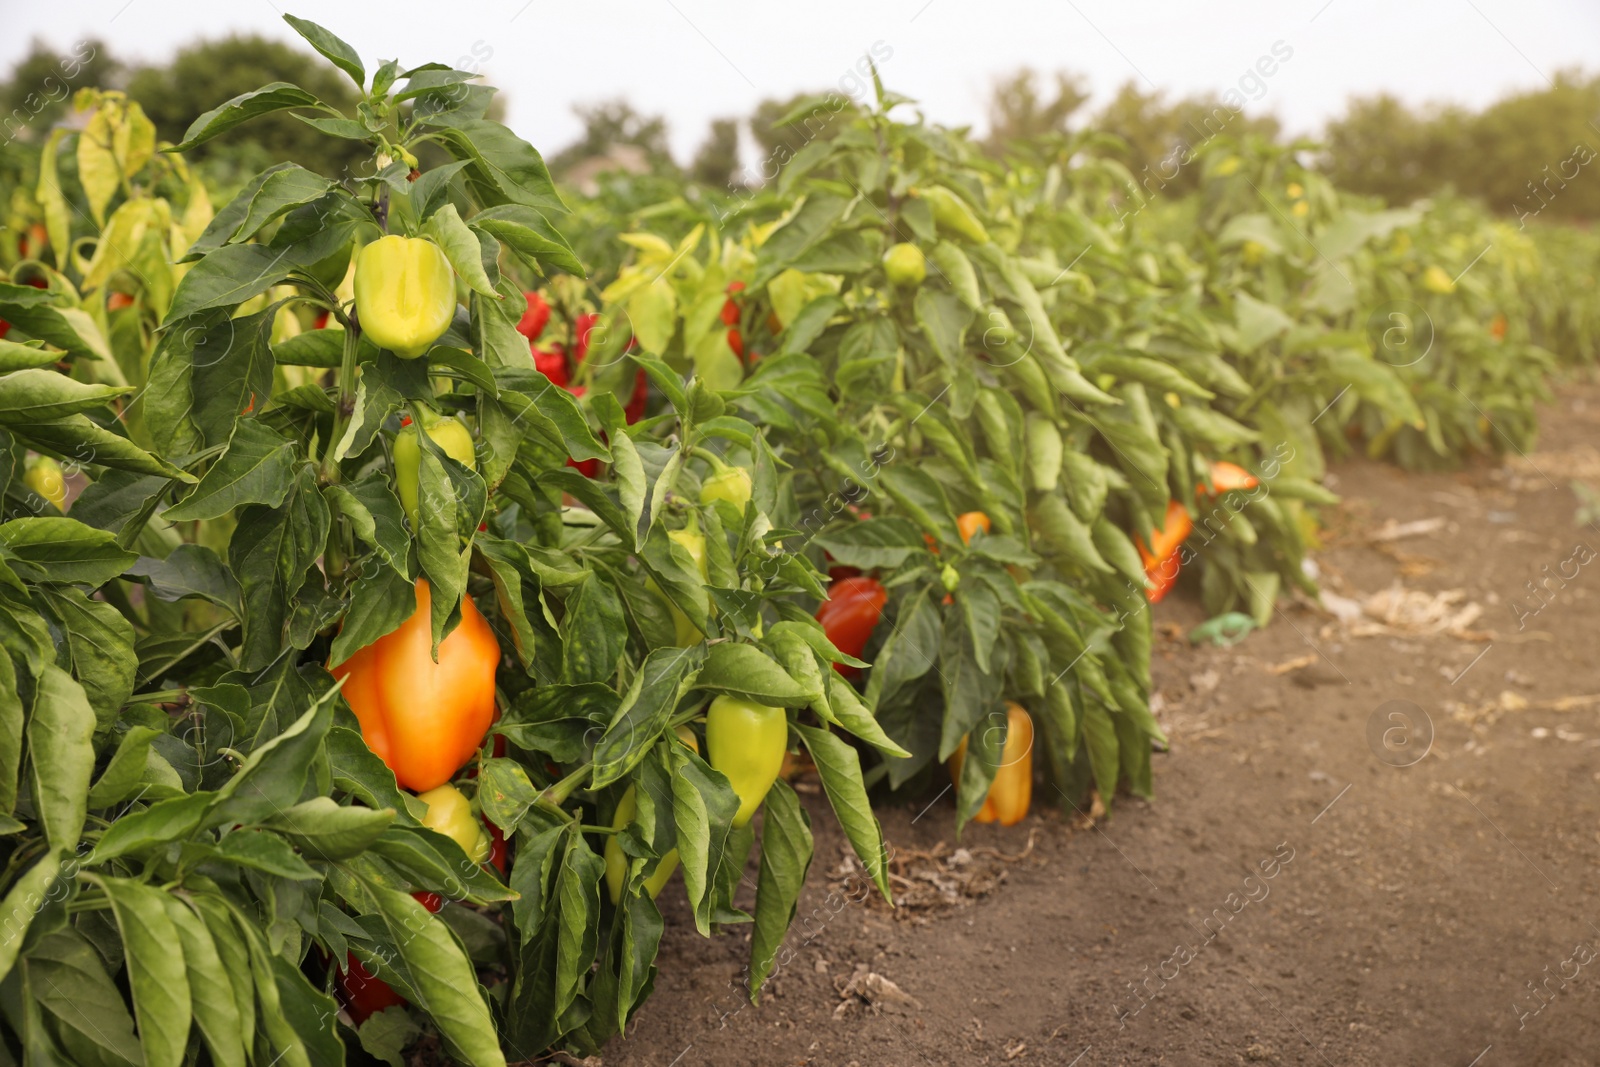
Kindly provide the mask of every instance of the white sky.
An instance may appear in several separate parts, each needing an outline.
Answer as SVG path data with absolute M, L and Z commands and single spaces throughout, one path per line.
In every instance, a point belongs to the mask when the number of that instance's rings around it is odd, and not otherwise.
M 1249 109 L 1277 113 L 1292 132 L 1314 133 L 1353 96 L 1386 89 L 1411 102 L 1449 100 L 1480 106 L 1513 89 L 1538 88 L 1562 66 L 1600 71 L 1600 2 L 1585 0 L 1070 0 L 814 0 L 781 6 L 756 0 L 381 0 L 303 0 L 286 10 L 321 23 L 357 47 L 371 72 L 378 58 L 465 64 L 482 55 L 481 71 L 508 96 L 508 124 L 546 153 L 560 149 L 580 132 L 570 105 L 624 95 L 643 111 L 667 116 L 675 155 L 687 161 L 714 117 L 747 115 L 760 99 L 836 85 L 877 41 L 893 55 L 880 65 L 888 86 L 919 101 L 931 119 L 949 125 L 984 125 L 984 103 L 994 78 L 1026 64 L 1044 72 L 1065 68 L 1085 74 L 1099 104 L 1128 78 L 1175 93 L 1228 89 L 1277 42 L 1293 51 Z M 81 38 L 101 37 L 119 57 L 159 61 L 193 39 L 251 30 L 299 42 L 279 15 L 281 0 L 68 0 L 0 0 L 0 69 L 8 69 L 37 37 L 62 50 Z

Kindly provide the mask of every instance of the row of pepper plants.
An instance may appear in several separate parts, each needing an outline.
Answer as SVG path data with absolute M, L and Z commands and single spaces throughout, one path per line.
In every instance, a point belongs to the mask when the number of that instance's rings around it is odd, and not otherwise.
M 1594 314 L 1547 298 L 1531 251 L 1513 274 L 1429 281 L 1492 227 L 1463 207 L 1394 213 L 1348 203 L 1278 148 L 1218 144 L 1201 155 L 1202 194 L 1165 203 L 1080 137 L 1025 146 L 999 167 L 957 134 L 890 115 L 905 102 L 881 89 L 871 110 L 795 112 L 810 138 L 770 188 L 731 196 L 654 179 L 618 182 L 568 210 L 536 150 L 486 115 L 492 90 L 446 65 L 366 67 L 354 49 L 322 27 L 290 17 L 293 28 L 363 90 L 353 116 L 278 82 L 201 115 L 179 146 L 161 145 L 136 102 L 114 91 L 80 94 L 81 127 L 52 131 L 25 188 L 11 190 L 0 297 L 0 833 L 0 1062 L 122 1064 L 524 1061 L 557 1046 L 588 1053 L 621 1032 L 652 988 L 667 890 L 697 928 L 750 923 L 749 996 L 778 968 L 813 851 L 810 817 L 784 772 L 804 758 L 867 876 L 887 898 L 886 850 L 869 793 L 956 784 L 956 818 L 1014 823 L 1028 812 L 1036 752 L 1052 797 L 1069 809 L 1151 789 L 1150 604 L 1194 572 L 1208 608 L 1267 618 L 1287 585 L 1313 589 L 1303 570 L 1324 450 L 1366 443 L 1407 463 L 1495 445 L 1486 422 L 1524 438 L 1546 359 L 1529 334 L 1585 338 Z M 283 162 L 227 197 L 206 189 L 183 153 L 280 110 L 372 151 L 367 170 L 335 179 Z M 1431 359 L 1401 368 L 1364 325 L 1373 304 L 1418 301 L 1441 335 Z M 1538 293 L 1539 313 L 1475 326 L 1473 316 L 1506 293 Z

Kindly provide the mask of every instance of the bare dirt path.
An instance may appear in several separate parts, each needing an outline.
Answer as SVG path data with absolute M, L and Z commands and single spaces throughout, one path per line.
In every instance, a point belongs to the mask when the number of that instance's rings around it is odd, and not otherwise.
M 1548 410 L 1540 448 L 1530 459 L 1424 476 L 1357 460 L 1336 467 L 1343 497 L 1318 558 L 1327 586 L 1348 611 L 1396 585 L 1406 594 L 1346 622 L 1304 605 L 1286 605 L 1276 624 L 1230 649 L 1191 648 L 1178 636 L 1203 619 L 1195 602 L 1159 606 L 1156 680 L 1172 751 L 1157 757 L 1155 802 L 1119 798 L 1111 819 L 1064 818 L 1037 792 L 1034 813 L 1018 828 L 971 827 L 955 853 L 951 800 L 885 811 L 884 822 L 908 900 L 961 905 L 900 908 L 852 899 L 839 865 L 849 852 L 813 790 L 818 855 L 790 944 L 796 954 L 753 1008 L 731 987 L 749 950 L 745 931 L 701 940 L 673 889 L 663 896 L 669 925 L 656 991 L 627 1038 L 606 1049 L 606 1067 L 714 1065 L 1130 1064 L 1543 1065 L 1600 1063 L 1600 648 L 1600 533 L 1576 523 L 1572 478 L 1600 485 L 1600 389 L 1574 387 Z M 1541 603 L 1524 584 L 1551 576 Z

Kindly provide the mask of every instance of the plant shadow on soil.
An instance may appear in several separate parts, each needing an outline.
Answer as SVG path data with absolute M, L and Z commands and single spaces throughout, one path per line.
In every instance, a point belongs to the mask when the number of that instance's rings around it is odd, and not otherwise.
M 1395 585 L 1484 610 L 1452 634 L 1344 623 L 1303 603 L 1284 603 L 1275 624 L 1228 649 L 1190 648 L 1180 635 L 1204 619 L 1196 600 L 1173 596 L 1156 611 L 1155 683 L 1172 750 L 1156 757 L 1156 800 L 1119 797 L 1109 820 L 1062 814 L 1041 785 L 1028 820 L 1012 829 L 973 825 L 955 842 L 950 795 L 883 810 L 885 836 L 897 855 L 895 892 L 918 903 L 893 913 L 882 901 L 842 903 L 840 869 L 850 852 L 810 779 L 816 857 L 788 944 L 794 955 L 752 1007 L 735 988 L 748 953 L 748 928 L 732 927 L 710 941 L 696 936 L 676 879 L 661 898 L 668 925 L 654 996 L 604 1056 L 606 1067 L 685 1065 L 1164 1064 L 1593 1064 L 1600 1044 L 1600 906 L 1592 892 L 1600 839 L 1600 688 L 1592 646 L 1600 628 L 1600 565 L 1549 589 L 1536 616 L 1526 583 L 1556 572 L 1580 543 L 1600 552 L 1600 532 L 1576 523 L 1572 478 L 1600 485 L 1600 388 L 1573 385 L 1546 411 L 1537 453 L 1430 475 L 1354 459 L 1333 466 L 1344 503 L 1330 513 L 1319 560 L 1326 588 L 1356 602 Z M 1445 521 L 1424 535 L 1374 542 L 1383 522 Z M 1408 701 L 1427 715 L 1407 734 L 1390 701 Z

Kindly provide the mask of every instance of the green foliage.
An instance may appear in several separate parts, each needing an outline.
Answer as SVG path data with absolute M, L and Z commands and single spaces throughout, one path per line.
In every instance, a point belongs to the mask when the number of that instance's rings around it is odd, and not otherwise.
M 687 743 L 719 693 L 768 704 L 792 752 L 810 755 L 827 805 L 880 893 L 891 891 L 873 791 L 929 786 L 965 740 L 957 825 L 983 808 L 1002 740 L 982 725 L 1013 700 L 1037 723 L 1039 768 L 1069 805 L 1152 793 L 1151 750 L 1165 741 L 1150 709 L 1154 544 L 1188 516 L 1179 575 L 1234 632 L 1271 621 L 1278 596 L 1302 588 L 1326 458 L 1357 447 L 1413 467 L 1531 446 L 1534 404 L 1560 360 L 1592 360 L 1599 319 L 1592 237 L 1536 223 L 1527 234 L 1454 197 L 1389 211 L 1303 168 L 1300 148 L 1228 132 L 1182 153 L 1181 182 L 1138 179 L 1118 143 L 1062 128 L 1076 102 L 1023 100 L 1007 113 L 1040 136 L 995 159 L 962 133 L 900 118 L 905 101 L 876 84 L 873 105 L 808 98 L 762 120 L 782 165 L 758 188 L 701 189 L 669 169 L 607 179 L 569 210 L 539 152 L 497 121 L 472 71 L 367 63 L 325 27 L 288 19 L 331 68 L 243 89 L 158 139 L 157 124 L 125 93 L 84 91 L 82 131 L 53 130 L 10 201 L 27 242 L 0 287 L 0 757 L 0 1045 L 7 1061 L 338 1064 L 356 1044 L 395 1063 L 420 1039 L 463 1064 L 500 1064 L 555 1048 L 588 1055 L 622 1032 L 651 989 L 665 920 L 650 890 L 673 856 L 696 929 L 751 922 L 750 997 L 791 959 L 782 947 L 815 847 L 808 810 L 781 780 L 758 823 L 733 826 L 741 802 L 729 780 Z M 455 782 L 509 844 L 504 875 L 425 826 L 328 672 L 414 612 L 425 577 L 435 642 L 454 630 L 470 597 L 498 640 L 497 723 Z M 346 274 L 357 250 L 386 232 L 436 240 L 458 278 L 453 322 L 427 350 L 402 360 L 361 331 Z M 259 168 L 217 199 L 185 160 L 282 121 L 335 147 Z M 859 658 L 838 650 L 814 616 L 830 585 L 853 568 L 881 581 L 888 605 Z M 472 436 L 472 464 L 415 430 L 417 518 L 404 517 L 394 449 L 402 427 L 449 417 Z M 596 141 L 660 145 L 660 127 L 616 109 L 594 113 Z M 407 1003 L 357 1023 L 356 963 Z M 884 250 L 914 244 L 927 267 L 920 284 L 889 284 Z M 553 313 L 532 344 L 519 327 L 535 287 Z M 1175 129 L 1156 122 L 1128 139 L 1156 152 Z M 736 891 L 749 862 L 760 869 L 752 915 Z M 1219 460 L 1248 469 L 1249 488 L 1222 487 Z M 45 462 L 64 465 L 72 491 L 57 498 Z M 605 894 L 608 840 L 619 892 Z
M 144 107 L 162 139 L 177 143 L 197 116 L 214 104 L 278 80 L 296 84 L 324 103 L 343 109 L 352 107 L 359 96 L 347 78 L 301 48 L 257 35 L 237 35 L 217 40 L 203 41 L 181 48 L 167 65 L 139 67 L 128 77 L 127 92 Z M 230 190 L 275 163 L 289 159 L 312 171 L 340 179 L 364 158 L 359 143 L 334 140 L 288 115 L 270 115 L 252 127 L 249 140 L 208 145 L 194 154 L 217 185 Z

